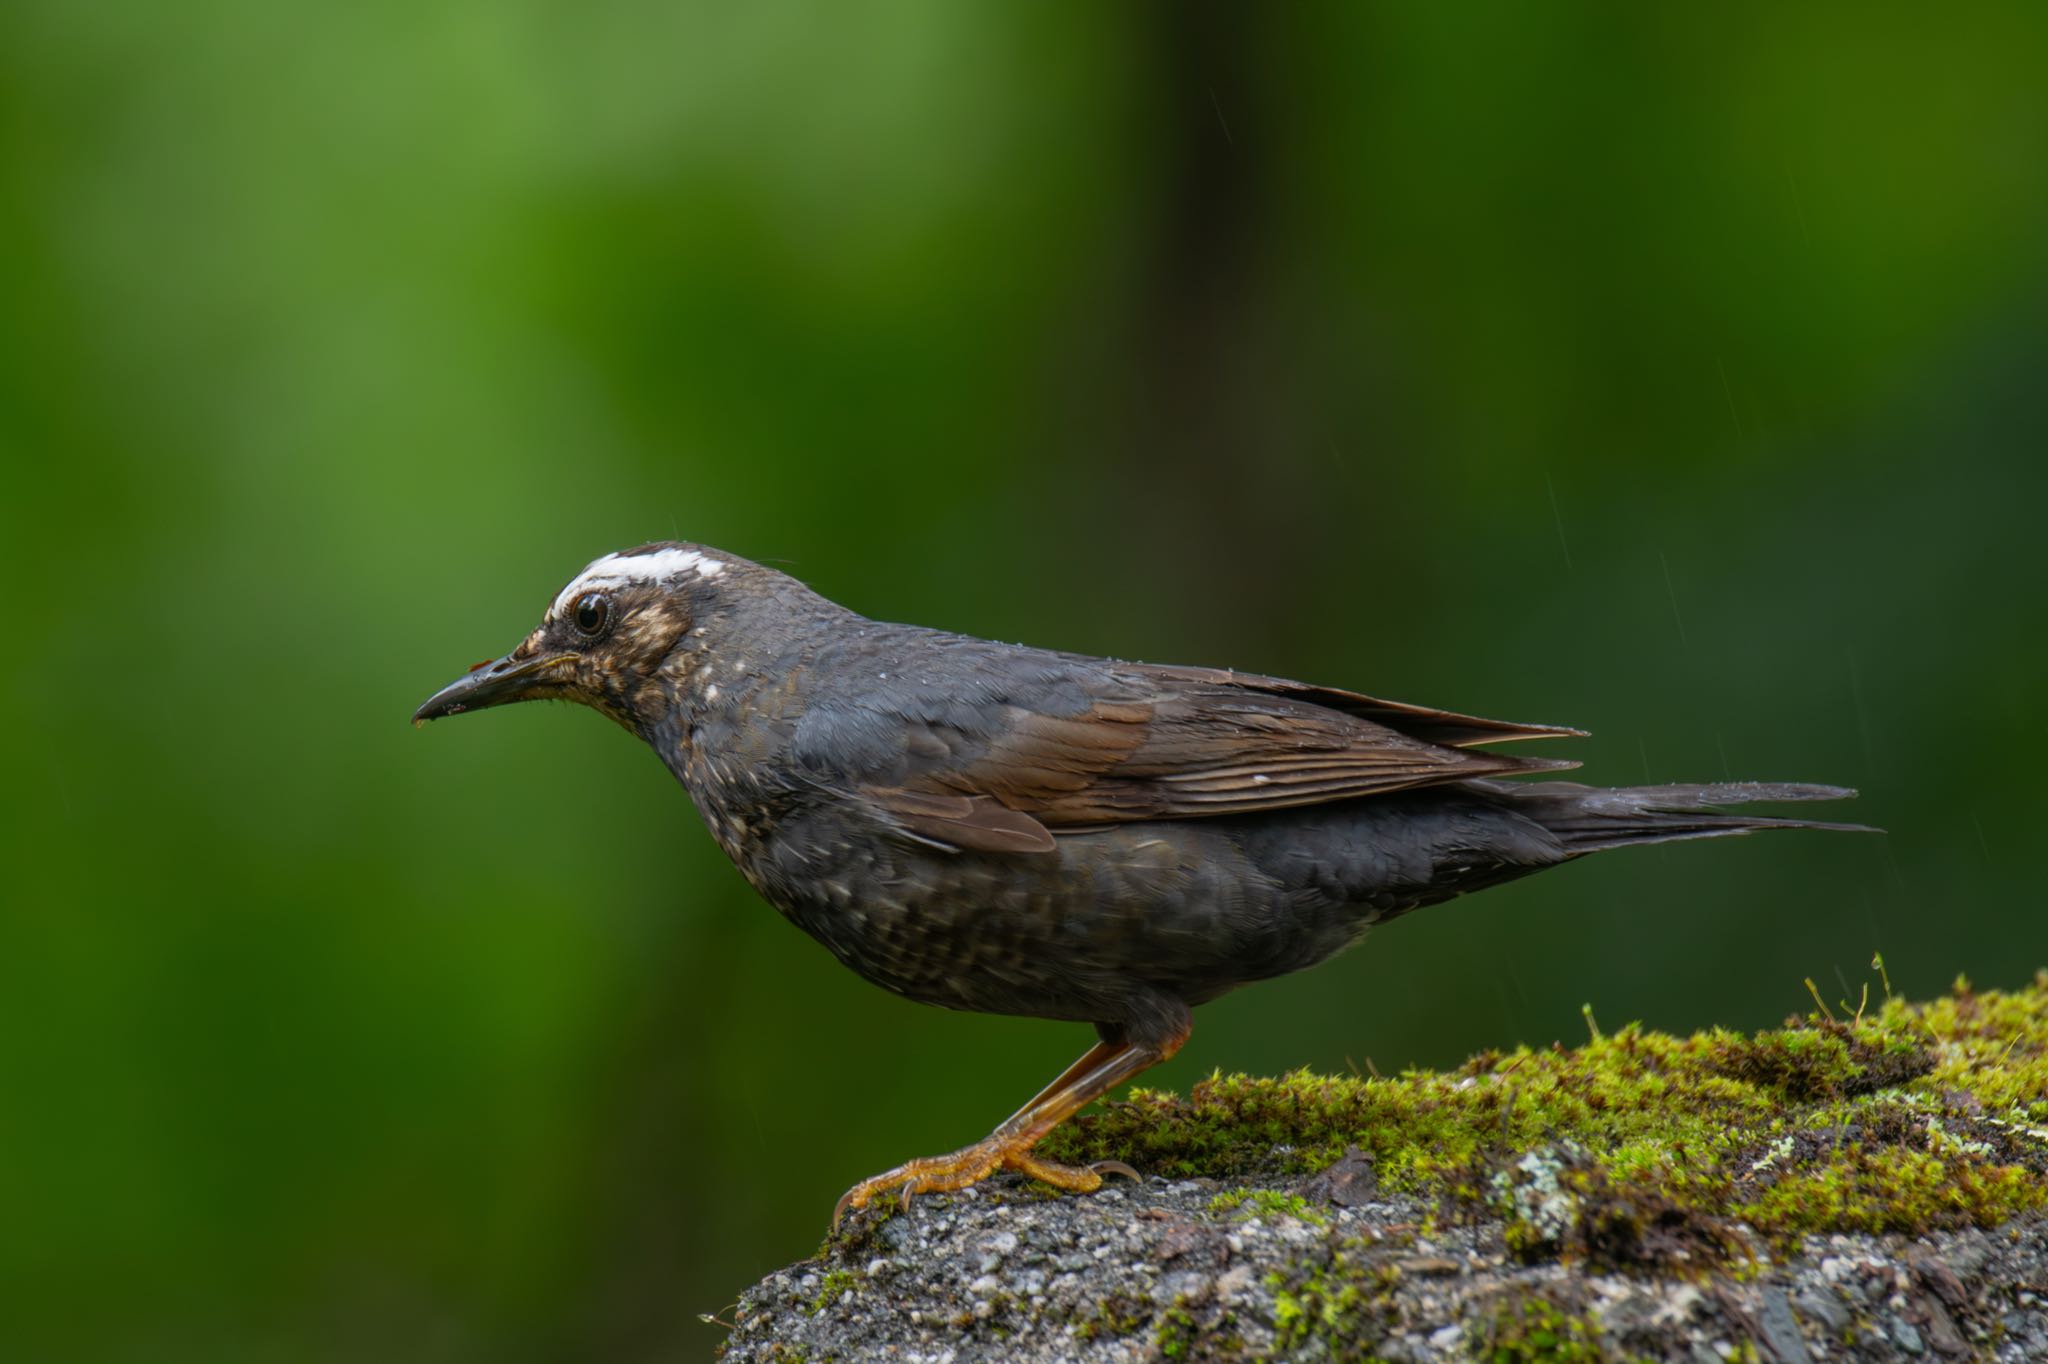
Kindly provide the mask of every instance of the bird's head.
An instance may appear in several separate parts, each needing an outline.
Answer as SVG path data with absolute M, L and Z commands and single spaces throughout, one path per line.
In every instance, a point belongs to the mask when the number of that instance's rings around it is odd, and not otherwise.
M 678 647 L 753 565 L 699 546 L 661 542 L 605 556 L 590 564 L 556 595 L 538 627 L 513 650 L 498 659 L 475 665 L 467 674 L 434 694 L 413 715 L 416 724 L 494 705 L 534 699 L 565 699 L 584 704 L 641 733 L 657 722 L 673 702 L 675 688 L 686 681 L 670 662 Z

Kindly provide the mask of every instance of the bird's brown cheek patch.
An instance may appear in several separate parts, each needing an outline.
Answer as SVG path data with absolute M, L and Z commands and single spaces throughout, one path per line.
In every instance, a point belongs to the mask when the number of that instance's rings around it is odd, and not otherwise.
M 688 622 L 687 617 L 661 603 L 656 603 L 631 616 L 619 631 L 617 646 L 619 654 L 627 659 L 636 660 L 641 668 L 650 674 L 655 671 L 686 633 Z

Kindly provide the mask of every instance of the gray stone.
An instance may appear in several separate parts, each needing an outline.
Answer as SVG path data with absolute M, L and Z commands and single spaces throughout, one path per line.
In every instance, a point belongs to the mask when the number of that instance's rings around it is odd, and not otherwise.
M 1839 1337 L 1853 1321 L 1851 1314 L 1832 1290 L 1824 1286 L 1817 1286 L 1798 1293 L 1795 1300 L 1800 1311 L 1820 1323 L 1830 1337 Z
M 1227 1360 L 1221 1342 L 1241 1341 L 1244 1357 L 1328 1358 L 1340 1352 L 1427 1364 L 1490 1355 L 1494 1332 L 1513 1325 L 1520 1304 L 1536 1300 L 1561 1319 L 1591 1322 L 1611 1355 L 1714 1363 L 1752 1351 L 1773 1364 L 1981 1357 L 2003 1362 L 2048 1358 L 2048 1312 L 2021 1300 L 2048 1282 L 2048 1217 L 2034 1215 L 1995 1233 L 1820 1237 L 1761 1276 L 1736 1272 L 1690 1281 L 1641 1272 L 1591 1274 L 1552 1259 L 1529 1263 L 1507 1251 L 1500 1224 L 1381 1194 L 1359 1207 L 1321 1204 L 1327 1224 L 1209 1209 L 1215 1186 L 1186 1181 L 1119 1185 L 1117 1197 L 1040 1197 L 1005 1177 L 972 1199 L 930 1195 L 899 1216 L 856 1213 L 822 1257 L 776 1272 L 742 1295 L 724 1357 L 731 1363 L 876 1358 L 959 1364 L 1109 1364 L 1160 1359 L 1168 1337 L 1199 1341 L 1196 1358 Z M 852 1284 L 815 1312 L 827 1274 L 850 1275 Z M 1435 1214 L 1426 1250 L 1414 1235 Z M 1267 1188 L 1302 1192 L 1284 1180 Z
M 1371 1202 L 1378 1192 L 1377 1171 L 1371 1158 L 1353 1145 L 1340 1160 L 1304 1182 L 1301 1188 L 1302 1197 L 1349 1208 L 1361 1207 Z
M 1764 1345 L 1779 1364 L 1806 1364 L 1812 1357 L 1792 1310 L 1788 1296 L 1783 1288 L 1774 1284 L 1765 1286 L 1762 1291 L 1762 1307 L 1758 1319 Z

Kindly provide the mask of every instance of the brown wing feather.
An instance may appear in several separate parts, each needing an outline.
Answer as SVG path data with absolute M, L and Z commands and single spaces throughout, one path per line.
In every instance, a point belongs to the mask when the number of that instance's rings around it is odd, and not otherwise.
M 1499 721 L 1445 710 L 1392 701 L 1342 689 L 1314 685 L 1286 679 L 1219 669 L 1165 665 L 1128 665 L 1130 670 L 1169 681 L 1191 682 L 1296 698 L 1333 710 L 1363 718 L 1432 743 L 1458 747 L 1545 738 L 1586 737 L 1585 732 L 1574 728 Z
M 1048 828 L 1030 815 L 1004 807 L 990 798 L 932 794 L 897 788 L 867 788 L 864 794 L 893 813 L 904 828 L 919 837 L 955 849 L 1013 853 L 1052 852 L 1056 846 Z
M 1051 826 L 1113 818 L 1166 818 L 1254 812 L 1365 796 L 1464 779 L 1575 765 L 1468 751 L 1420 739 L 1371 720 L 1301 699 L 1189 681 L 1157 701 L 1143 743 L 1084 790 L 1032 812 Z
M 1459 744 L 1576 732 L 1495 722 L 1272 679 L 1207 670 L 1118 665 L 1115 679 L 1129 688 L 1073 714 L 1051 714 L 1011 703 L 969 755 L 956 752 L 899 786 L 868 791 L 918 835 L 958 846 L 1004 851 L 1050 850 L 1050 833 L 1138 820 L 1239 814 L 1343 800 L 1466 779 L 1575 767 L 1577 763 L 1465 751 Z M 1029 818 L 1030 828 L 1000 823 L 996 811 Z

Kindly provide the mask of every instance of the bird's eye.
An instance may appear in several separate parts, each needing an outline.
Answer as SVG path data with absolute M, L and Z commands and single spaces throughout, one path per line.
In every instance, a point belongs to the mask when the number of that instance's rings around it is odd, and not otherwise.
M 611 604 L 607 596 L 600 592 L 589 592 L 579 597 L 572 607 L 572 617 L 576 629 L 585 636 L 595 637 L 603 631 L 609 622 L 611 614 Z

